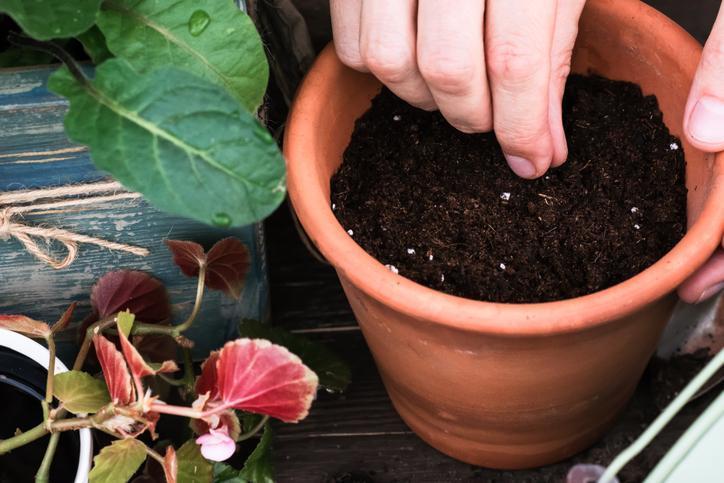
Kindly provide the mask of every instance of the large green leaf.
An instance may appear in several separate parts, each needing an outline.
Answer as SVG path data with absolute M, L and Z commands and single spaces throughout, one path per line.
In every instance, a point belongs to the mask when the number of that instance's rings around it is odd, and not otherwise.
M 146 452 L 144 443 L 131 438 L 114 441 L 111 445 L 104 447 L 97 456 L 94 457 L 94 465 L 89 475 L 89 483 L 122 483 L 128 481 L 142 464 L 146 458 Z
M 105 35 L 109 49 L 117 56 L 125 58 L 138 72 L 147 72 L 161 65 L 174 65 L 192 72 L 222 86 L 247 109 L 254 113 L 263 98 L 268 79 L 268 67 L 261 40 L 250 18 L 236 7 L 232 0 L 109 0 L 104 3 L 97 24 Z
M 246 483 L 246 481 L 239 476 L 239 471 L 228 465 L 223 463 L 215 463 L 213 469 L 213 483 Z
M 63 403 L 64 407 L 75 414 L 82 413 L 95 413 L 110 402 L 110 398 L 108 392 L 105 382 L 95 378 L 84 372 L 75 370 L 55 375 L 53 391 L 55 397 Z
M 108 59 L 113 57 L 113 54 L 108 50 L 105 38 L 97 26 L 93 26 L 93 27 L 77 36 L 77 40 L 81 42 L 85 51 L 90 57 L 94 64 L 99 64 Z
M 239 473 L 239 477 L 250 482 L 257 483 L 274 483 L 274 477 L 273 468 L 271 460 L 271 446 L 272 434 L 268 424 L 264 428 L 262 436 L 257 446 L 247 459 L 242 469 Z
M 325 346 L 306 337 L 294 334 L 278 327 L 274 327 L 269 324 L 247 319 L 240 324 L 239 332 L 242 337 L 266 339 L 276 344 L 283 346 L 296 355 L 313 371 L 317 374 L 321 386 L 330 391 L 341 392 L 345 390 L 350 380 L 350 370 L 347 364 Z
M 178 465 L 177 481 L 187 483 L 210 483 L 213 478 L 213 465 L 202 456 L 199 446 L 193 440 L 189 440 L 180 447 L 176 453 Z
M 273 139 L 265 129 L 221 88 L 188 72 L 165 66 L 146 75 L 137 74 L 123 59 L 110 59 L 99 66 L 93 83 L 80 83 L 64 67 L 53 74 L 48 83 L 51 90 L 70 99 L 70 108 L 65 120 L 66 132 L 74 141 L 89 145 L 92 158 L 98 167 L 109 172 L 128 188 L 142 193 L 146 199 L 162 210 L 222 227 L 246 225 L 259 220 L 272 212 L 284 198 L 284 161 Z
M 47 40 L 55 38 L 63 38 L 75 36 L 90 28 L 94 23 L 102 0 L 1 0 L 0 5 L 0 12 L 8 13 L 28 35 L 39 40 Z

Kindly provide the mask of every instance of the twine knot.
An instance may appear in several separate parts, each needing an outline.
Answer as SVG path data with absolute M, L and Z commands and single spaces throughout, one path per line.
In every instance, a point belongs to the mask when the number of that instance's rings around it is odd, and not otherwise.
M 117 251 L 123 251 L 139 256 L 146 256 L 150 253 L 147 249 L 131 245 L 114 242 L 53 227 L 28 225 L 19 220 L 24 214 L 43 212 L 49 213 L 66 207 L 100 205 L 127 199 L 139 199 L 141 194 L 126 192 L 118 182 L 99 182 L 86 184 L 34 190 L 29 190 L 0 193 L 0 240 L 6 241 L 14 238 L 24 246 L 25 250 L 39 260 L 55 269 L 61 269 L 70 266 L 77 258 L 80 244 L 91 244 Z M 65 256 L 57 259 L 51 252 L 49 246 L 41 247 L 38 243 L 37 238 L 43 238 L 46 242 L 57 241 L 64 246 Z M 54 200 L 39 204 L 34 202 L 45 199 Z
M 11 212 L 9 208 L 4 209 L 0 210 L 0 240 L 5 241 L 10 240 L 10 217 L 12 216 Z

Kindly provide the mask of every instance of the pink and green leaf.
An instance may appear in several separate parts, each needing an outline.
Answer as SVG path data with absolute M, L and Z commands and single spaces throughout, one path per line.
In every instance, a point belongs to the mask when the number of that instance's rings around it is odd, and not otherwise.
M 69 324 L 72 318 L 73 313 L 77 305 L 77 302 L 72 302 L 57 322 L 52 326 L 51 330 L 53 334 L 65 330 Z
M 300 359 L 285 348 L 260 339 L 239 339 L 228 343 L 221 349 L 217 365 L 217 384 L 220 398 L 226 408 L 232 407 L 241 410 L 270 416 L 286 422 L 297 422 L 307 416 L 318 387 L 318 376 L 300 361 Z
M 163 468 L 165 477 L 167 483 L 177 483 L 178 467 L 178 462 L 176 453 L 173 447 L 169 445 L 166 450 L 163 461 Z
M 93 337 L 94 348 L 102 370 L 111 399 L 114 404 L 126 405 L 131 403 L 134 399 L 133 394 L 133 388 L 131 384 L 131 375 L 122 354 L 118 350 L 113 343 L 100 334 L 98 334 Z
M 134 382 L 139 391 L 143 387 L 141 379 L 146 376 L 155 375 L 160 372 L 174 372 L 178 371 L 178 367 L 175 362 L 169 360 L 162 363 L 155 368 L 145 361 L 139 352 L 128 339 L 121 328 L 119 322 L 118 326 L 121 349 L 131 373 Z
M 215 399 L 218 393 L 217 382 L 217 365 L 219 357 L 219 351 L 212 351 L 201 367 L 201 374 L 197 379 L 195 385 L 195 391 L 198 396 L 208 393 L 210 399 Z
M 0 315 L 0 328 L 8 329 L 9 330 L 20 333 L 29 337 L 38 338 L 46 338 L 51 332 L 50 327 L 44 322 L 38 321 L 22 315 Z

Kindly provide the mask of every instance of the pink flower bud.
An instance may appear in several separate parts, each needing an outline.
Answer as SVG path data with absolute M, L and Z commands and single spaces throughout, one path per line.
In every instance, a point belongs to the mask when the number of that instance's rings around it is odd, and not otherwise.
M 200 449 L 203 456 L 207 459 L 213 461 L 225 461 L 233 455 L 236 449 L 236 445 L 234 441 L 228 434 L 228 430 L 225 426 L 218 429 L 210 429 L 209 433 L 203 435 L 196 439 L 196 443 L 202 447 Z

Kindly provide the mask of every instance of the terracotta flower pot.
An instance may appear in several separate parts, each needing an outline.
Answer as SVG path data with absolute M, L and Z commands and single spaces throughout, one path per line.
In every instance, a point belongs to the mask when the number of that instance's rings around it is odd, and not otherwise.
M 679 244 L 649 269 L 611 288 L 583 297 L 541 304 L 497 304 L 459 298 L 429 289 L 387 270 L 349 237 L 330 209 L 330 178 L 338 167 L 357 118 L 368 108 L 380 85 L 373 77 L 345 68 L 328 46 L 305 79 L 289 117 L 285 140 L 290 196 L 299 219 L 314 244 L 336 269 L 396 409 L 411 428 L 430 445 L 460 460 L 488 467 L 513 469 L 542 465 L 563 459 L 592 444 L 607 428 L 628 401 L 652 353 L 674 303 L 674 289 L 706 260 L 721 242 L 724 231 L 724 154 L 706 155 L 684 142 L 687 164 L 689 231 Z M 640 84 L 645 93 L 657 95 L 667 126 L 682 139 L 682 115 L 701 49 L 687 33 L 663 15 L 635 0 L 589 0 L 582 18 L 574 58 L 574 72 L 591 72 Z

